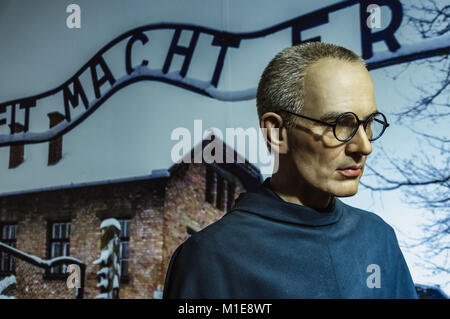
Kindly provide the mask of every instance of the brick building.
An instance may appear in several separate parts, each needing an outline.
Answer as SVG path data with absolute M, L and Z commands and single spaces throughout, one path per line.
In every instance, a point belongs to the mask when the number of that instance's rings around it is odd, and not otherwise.
M 92 263 L 100 255 L 101 221 L 107 218 L 117 218 L 122 225 L 120 258 L 122 272 L 120 290 L 120 298 L 157 298 L 161 296 L 166 273 L 172 252 L 190 235 L 222 217 L 234 202 L 241 191 L 253 189 L 261 183 L 260 171 L 247 162 L 240 163 L 236 162 L 227 164 L 187 163 L 176 164 L 166 170 L 153 171 L 150 176 L 101 182 L 4 195 L 0 195 L 0 222 L 2 241 L 27 253 L 46 259 L 67 254 L 82 261 L 87 265 L 86 272 L 84 298 L 94 298 L 99 292 L 97 276 L 98 266 Z M 17 283 L 10 293 L 19 298 L 74 298 L 75 291 L 66 287 L 66 265 L 59 266 L 47 271 L 16 259 L 12 262 L 9 256 L 2 253 L 0 263 L 1 277 L 14 273 Z M 235 160 L 238 155 L 232 150 Z M 224 144 L 224 155 L 228 147 Z M 205 141 L 201 149 L 207 146 Z

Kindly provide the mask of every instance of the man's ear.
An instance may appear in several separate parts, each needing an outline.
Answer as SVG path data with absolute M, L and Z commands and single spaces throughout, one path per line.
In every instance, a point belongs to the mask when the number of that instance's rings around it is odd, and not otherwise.
M 283 118 L 279 114 L 272 112 L 267 112 L 261 116 L 260 121 L 260 126 L 263 131 L 263 135 L 265 136 L 266 142 L 270 150 L 271 151 L 276 152 L 280 154 L 285 154 L 289 152 L 288 143 L 288 137 L 287 130 L 284 124 Z

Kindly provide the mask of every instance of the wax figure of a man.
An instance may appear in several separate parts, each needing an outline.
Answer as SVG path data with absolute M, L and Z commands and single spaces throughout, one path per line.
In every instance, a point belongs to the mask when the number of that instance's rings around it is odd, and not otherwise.
M 392 228 L 377 215 L 345 204 L 337 198 L 355 195 L 368 156 L 372 151 L 372 142 L 380 137 L 388 126 L 385 116 L 379 113 L 375 102 L 373 82 L 362 60 L 353 52 L 338 46 L 317 42 L 312 42 L 285 49 L 276 56 L 265 69 L 258 86 L 257 103 L 260 126 L 267 129 L 267 145 L 279 158 L 279 169 L 256 191 L 241 194 L 232 210 L 219 220 L 194 235 L 175 250 L 170 263 L 164 289 L 164 298 L 417 298 L 412 279 Z

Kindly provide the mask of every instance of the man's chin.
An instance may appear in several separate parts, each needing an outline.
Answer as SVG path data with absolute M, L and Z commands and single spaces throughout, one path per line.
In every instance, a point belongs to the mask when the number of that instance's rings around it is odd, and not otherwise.
M 353 196 L 357 193 L 358 189 L 358 183 L 355 184 L 354 182 L 350 185 L 340 185 L 336 187 L 334 192 L 332 193 L 337 197 L 348 197 Z
M 351 193 L 340 193 L 334 195 L 337 197 L 349 197 L 353 196 L 358 192 L 353 192 Z

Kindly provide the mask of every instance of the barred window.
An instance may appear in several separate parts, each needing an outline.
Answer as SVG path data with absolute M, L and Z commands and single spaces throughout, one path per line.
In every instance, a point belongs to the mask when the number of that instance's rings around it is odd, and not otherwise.
M 231 208 L 234 203 L 234 199 L 236 187 L 235 183 L 225 176 L 211 167 L 207 167 L 206 174 L 205 197 L 205 201 L 208 202 L 215 207 L 223 211 L 227 211 L 231 209 Z
M 16 240 L 17 224 L 2 224 L 0 227 L 1 232 L 0 233 L 0 241 L 12 247 L 16 247 Z M 0 257 L 0 275 L 9 275 L 15 273 L 15 266 L 14 257 L 4 252 L 1 252 Z
M 130 220 L 126 219 L 118 219 L 121 226 L 120 241 L 119 258 L 121 273 L 121 281 L 126 283 L 129 279 L 129 272 L 128 268 L 129 262 L 129 243 L 130 237 L 129 233 L 130 229 Z
M 215 199 L 217 183 L 217 175 L 215 171 L 215 170 L 210 167 L 207 167 L 206 172 L 205 194 L 205 201 L 213 205 L 215 205 Z
M 226 197 L 227 184 L 227 180 L 221 176 L 219 176 L 217 180 L 217 190 L 216 203 L 216 207 L 221 210 L 224 210 L 225 208 L 225 204 L 224 200 Z
M 70 256 L 70 222 L 52 222 L 48 224 L 49 240 L 49 257 L 50 259 L 62 256 Z M 67 264 L 62 264 L 51 267 L 49 273 L 48 271 L 46 275 L 58 277 L 61 276 L 65 276 L 67 271 Z

